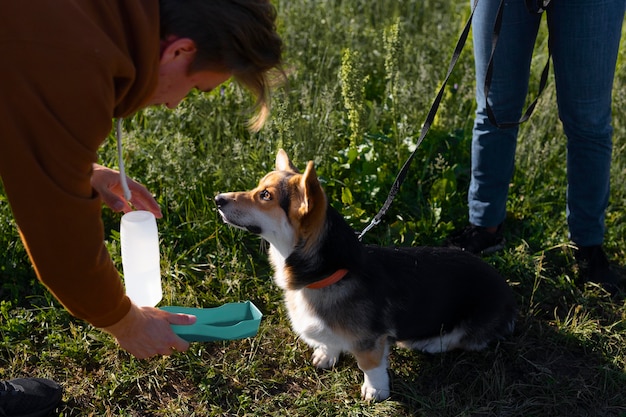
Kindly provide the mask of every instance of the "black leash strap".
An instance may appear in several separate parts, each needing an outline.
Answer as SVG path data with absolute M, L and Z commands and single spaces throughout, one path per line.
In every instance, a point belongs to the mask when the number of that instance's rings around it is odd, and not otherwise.
M 487 115 L 491 124 L 501 129 L 503 129 L 515 127 L 528 120 L 534 110 L 540 96 L 546 86 L 549 73 L 550 63 L 550 48 L 548 44 L 549 53 L 547 61 L 543 69 L 538 90 L 537 96 L 517 122 L 508 122 L 498 123 L 494 113 L 489 103 L 488 96 L 491 84 L 493 72 L 493 60 L 499 37 L 502 21 L 502 17 L 504 6 L 504 0 L 502 0 L 499 6 L 496 19 L 494 26 L 494 30 L 492 38 L 492 47 L 484 84 L 484 92 Z M 535 13 L 540 13 L 545 9 L 541 8 L 535 11 Z M 541 3 L 545 8 L 548 2 L 542 1 Z
M 379 223 L 391 205 L 399 189 L 407 174 L 411 163 L 414 158 L 419 147 L 429 130 L 431 126 L 443 96 L 445 87 L 456 64 L 459 58 L 468 36 L 472 19 L 478 0 L 476 0 L 472 8 L 471 13 L 453 53 L 447 74 L 432 105 L 427 116 L 414 150 L 402 167 L 393 184 L 386 200 L 382 207 L 373 219 L 358 236 L 359 241 L 372 228 Z
M 443 93 L 452 72 L 459 58 L 468 36 L 472 19 L 479 0 L 475 0 L 470 15 L 453 53 L 447 74 L 427 116 L 414 150 L 402 167 L 395 180 L 384 204 L 377 214 L 358 236 L 359 241 L 372 228 L 380 223 L 382 218 L 388 210 L 397 194 L 420 145 L 429 131 L 441 101 Z M 496 18 L 492 40 L 492 48 L 484 85 L 484 92 L 488 117 L 491 123 L 499 128 L 509 128 L 514 127 L 528 120 L 534 109 L 540 96 L 546 85 L 549 72 L 550 54 L 542 73 L 537 97 L 529 106 L 518 122 L 512 122 L 498 123 L 487 99 L 491 83 L 493 68 L 493 58 L 499 37 L 505 0 L 501 0 Z M 549 0 L 537 0 L 542 2 L 544 8 L 548 5 Z M 541 8 L 534 12 L 539 13 L 545 9 Z

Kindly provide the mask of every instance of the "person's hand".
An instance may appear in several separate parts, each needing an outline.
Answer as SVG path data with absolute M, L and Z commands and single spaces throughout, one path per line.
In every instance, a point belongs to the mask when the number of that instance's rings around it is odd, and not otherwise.
M 134 210 L 124 198 L 124 194 L 120 180 L 120 172 L 97 164 L 93 164 L 93 171 L 91 179 L 91 185 L 98 193 L 105 204 L 114 211 L 127 213 Z M 132 195 L 130 201 L 133 205 L 135 209 L 148 211 L 154 214 L 155 218 L 161 218 L 162 214 L 159 205 L 146 187 L 127 177 L 127 183 Z
M 189 343 L 176 335 L 169 324 L 182 325 L 189 325 L 195 323 L 196 317 L 192 315 L 172 313 L 150 307 L 139 307 L 131 302 L 131 309 L 120 321 L 110 326 L 101 329 L 113 335 L 121 347 L 139 359 L 145 359 L 157 355 L 171 355 L 174 351 L 185 352 L 189 347 Z

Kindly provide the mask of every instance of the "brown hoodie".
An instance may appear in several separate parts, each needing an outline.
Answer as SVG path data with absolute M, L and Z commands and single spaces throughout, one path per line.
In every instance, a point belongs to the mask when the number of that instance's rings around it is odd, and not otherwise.
M 111 130 L 113 117 L 127 116 L 144 106 L 156 87 L 160 50 L 158 0 L 0 0 L 0 174 L 15 218 L 39 279 L 72 314 L 98 327 L 106 327 L 119 321 L 129 310 L 130 302 L 104 244 L 104 232 L 101 216 L 101 202 L 90 184 L 92 164 L 97 161 L 97 150 Z

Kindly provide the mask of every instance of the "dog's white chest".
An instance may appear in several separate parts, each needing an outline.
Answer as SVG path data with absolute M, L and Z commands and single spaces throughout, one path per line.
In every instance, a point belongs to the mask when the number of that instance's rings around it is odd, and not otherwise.
M 285 295 L 285 301 L 292 324 L 293 329 L 300 335 L 309 335 L 311 336 L 329 331 L 323 321 L 315 314 L 308 301 L 303 295 L 301 290 L 297 291 L 287 291 Z
M 285 256 L 274 245 L 270 245 L 270 259 L 273 265 L 274 273 L 274 281 L 285 293 L 285 302 L 293 330 L 297 333 L 304 342 L 313 347 L 317 347 L 321 345 L 328 346 L 334 346 L 339 351 L 349 351 L 349 344 L 347 340 L 332 330 L 316 313 L 311 304 L 311 300 L 305 296 L 305 291 L 311 291 L 307 289 L 297 290 L 289 290 L 284 270 Z
M 288 291 L 285 294 L 285 302 L 289 315 L 293 330 L 308 344 L 313 347 L 323 346 L 334 346 L 337 351 L 345 351 L 349 350 L 349 345 L 347 340 L 335 332 L 316 314 L 309 301 L 304 294 L 305 289 L 304 290 Z

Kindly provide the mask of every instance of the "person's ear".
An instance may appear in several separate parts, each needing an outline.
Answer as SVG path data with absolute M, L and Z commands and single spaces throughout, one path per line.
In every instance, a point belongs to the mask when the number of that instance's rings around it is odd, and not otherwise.
M 197 50 L 195 42 L 189 38 L 169 38 L 161 42 L 161 54 L 160 63 L 163 64 L 173 61 L 179 58 L 183 58 L 187 60 L 192 60 L 194 57 Z

